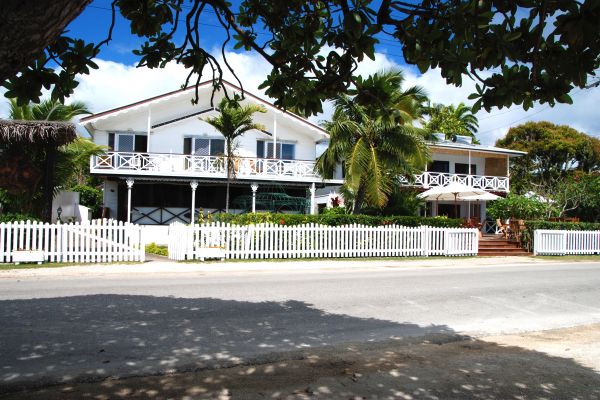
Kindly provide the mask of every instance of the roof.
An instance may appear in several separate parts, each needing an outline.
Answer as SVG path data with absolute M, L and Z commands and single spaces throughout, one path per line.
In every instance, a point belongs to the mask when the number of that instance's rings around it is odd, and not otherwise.
M 454 149 L 467 150 L 480 152 L 484 152 L 500 154 L 505 154 L 516 157 L 526 155 L 526 152 L 490 146 L 475 144 L 460 143 L 448 141 L 435 141 L 428 144 L 432 147 Z
M 46 144 L 53 144 L 59 146 L 72 142 L 77 138 L 76 129 L 74 124 L 68 122 L 48 121 L 35 121 L 13 120 L 0 119 L 0 143 L 23 143 Z
M 80 123 L 84 125 L 109 116 L 112 115 L 155 103 L 161 100 L 163 100 L 194 90 L 196 86 L 193 85 L 189 87 L 169 92 L 126 105 L 87 116 L 80 119 Z M 314 129 L 318 130 L 327 135 L 327 133 L 324 129 L 304 118 L 291 112 L 280 109 L 272 103 L 265 100 L 223 79 L 222 81 L 224 85 L 228 86 L 232 89 L 238 91 L 243 92 L 245 96 L 254 100 L 289 117 L 297 120 L 308 125 Z M 213 84 L 213 80 L 209 80 L 198 84 L 198 87 L 204 87 Z

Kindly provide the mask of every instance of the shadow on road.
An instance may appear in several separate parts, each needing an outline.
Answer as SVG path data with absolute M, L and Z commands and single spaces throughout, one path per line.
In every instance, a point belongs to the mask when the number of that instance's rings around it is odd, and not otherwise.
M 167 392 L 173 397 L 210 398 L 229 398 L 232 393 L 244 393 L 242 398 L 304 398 L 348 398 L 353 395 L 374 398 L 534 398 L 540 397 L 561 398 L 576 391 L 586 398 L 600 398 L 600 376 L 570 359 L 551 357 L 542 353 L 461 338 L 447 326 L 422 326 L 327 313 L 298 301 L 252 303 L 208 298 L 189 299 L 165 297 L 114 295 L 95 295 L 44 299 L 0 301 L 0 391 L 22 398 L 18 390 L 40 388 L 56 383 L 98 381 L 107 377 L 130 377 L 190 371 L 196 372 L 179 375 L 113 380 L 95 384 L 62 386 L 29 393 L 32 398 L 160 398 Z M 339 346 L 343 343 L 362 343 Z

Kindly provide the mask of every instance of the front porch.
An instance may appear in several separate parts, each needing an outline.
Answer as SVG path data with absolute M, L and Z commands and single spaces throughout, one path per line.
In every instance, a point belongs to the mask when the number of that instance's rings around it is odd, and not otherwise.
M 143 225 L 166 225 L 176 222 L 187 224 L 197 221 L 201 212 L 205 215 L 225 212 L 226 182 L 219 180 L 210 181 L 156 180 L 129 177 L 125 179 L 106 179 L 104 189 L 105 217 L 117 219 Z M 268 182 L 261 183 L 233 181 L 230 188 L 230 213 L 258 212 L 313 213 L 316 208 L 314 197 L 316 189 L 315 184 L 305 184 L 285 185 Z

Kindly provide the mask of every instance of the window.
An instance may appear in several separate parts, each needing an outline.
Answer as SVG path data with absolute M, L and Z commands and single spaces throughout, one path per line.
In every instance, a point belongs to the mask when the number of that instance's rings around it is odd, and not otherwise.
M 459 163 L 455 163 L 455 173 L 458 174 L 467 174 L 476 175 L 476 166 L 475 164 L 471 164 L 470 169 L 470 173 L 468 172 L 469 168 L 469 164 Z
M 262 158 L 271 158 L 286 159 L 291 160 L 295 159 L 295 144 L 291 143 L 279 142 L 276 143 L 277 152 L 276 150 L 276 157 L 273 156 L 273 141 L 268 141 L 258 140 L 257 143 L 257 157 Z
M 108 139 L 109 150 L 113 151 L 126 152 L 147 152 L 147 135 L 138 135 L 126 133 L 109 133 L 109 141 Z
M 428 171 L 430 172 L 449 173 L 449 162 L 447 161 L 441 161 L 435 160 L 430 163 L 428 167 Z
M 225 139 L 217 139 L 194 137 L 189 137 L 184 139 L 184 153 L 189 154 L 201 156 L 219 156 L 225 154 Z

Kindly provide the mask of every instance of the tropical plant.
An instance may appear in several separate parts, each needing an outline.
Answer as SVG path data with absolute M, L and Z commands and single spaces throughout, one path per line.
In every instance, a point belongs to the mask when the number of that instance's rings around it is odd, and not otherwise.
M 42 194 L 48 191 L 55 191 L 60 188 L 67 189 L 78 184 L 87 184 L 89 163 L 90 156 L 99 154 L 104 151 L 104 147 L 97 145 L 87 138 L 79 137 L 73 142 L 58 148 L 55 155 L 56 159 L 54 171 L 45 171 L 45 161 L 48 149 L 40 146 L 16 147 L 8 147 L 6 151 L 20 153 L 30 160 L 32 165 L 45 174 L 52 173 L 49 188 L 44 185 L 29 188 L 25 201 L 12 201 L 13 212 L 40 213 Z M 19 105 L 14 99 L 10 99 L 9 106 L 9 117 L 16 120 L 45 121 L 68 121 L 80 115 L 90 113 L 85 104 L 80 102 L 76 102 L 66 105 L 54 100 L 45 100 L 38 104 L 31 104 Z
M 559 188 L 572 172 L 577 171 L 588 173 L 600 170 L 600 140 L 565 125 L 556 125 L 549 122 L 543 121 L 539 122 L 528 122 L 510 129 L 505 137 L 497 141 L 495 145 L 507 148 L 527 152 L 524 156 L 511 159 L 510 171 L 511 175 L 511 188 L 520 193 L 525 193 L 531 190 L 543 195 L 553 192 L 555 187 Z
M 230 200 L 230 186 L 231 180 L 235 173 L 234 167 L 235 157 L 235 140 L 250 130 L 265 130 L 265 126 L 253 122 L 253 114 L 258 112 L 265 113 L 266 109 L 261 106 L 252 104 L 242 105 L 239 102 L 240 98 L 236 96 L 232 99 L 223 98 L 219 104 L 219 114 L 218 116 L 201 119 L 211 125 L 225 137 L 225 149 L 227 181 L 226 186 L 226 205 L 225 209 L 228 213 Z
M 323 123 L 330 136 L 329 148 L 317 159 L 317 168 L 324 177 L 331 177 L 339 164 L 343 162 L 345 181 L 343 191 L 345 200 L 353 202 L 352 213 L 359 213 L 363 205 L 380 208 L 385 206 L 398 176 L 411 174 L 417 168 L 422 168 L 428 157 L 428 151 L 420 129 L 409 124 L 421 117 L 421 104 L 426 99 L 421 88 L 411 88 L 406 91 L 401 90 L 403 79 L 401 71 L 386 71 L 358 81 L 357 88 L 352 91 L 353 97 L 341 96 L 334 100 L 335 110 L 331 121 Z
M 545 200 L 540 199 L 535 196 L 529 196 L 510 194 L 505 198 L 489 202 L 486 208 L 487 214 L 492 218 L 505 220 L 510 218 L 515 219 L 536 219 L 552 215 L 552 204 Z
M 472 113 L 472 109 L 461 102 L 458 106 L 451 105 L 447 106 L 442 104 L 434 104 L 427 108 L 426 112 L 430 118 L 427 122 L 424 127 L 430 134 L 435 133 L 444 133 L 449 140 L 453 135 L 459 135 L 470 136 L 474 138 L 474 142 L 477 142 L 475 136 L 479 127 L 477 117 Z

